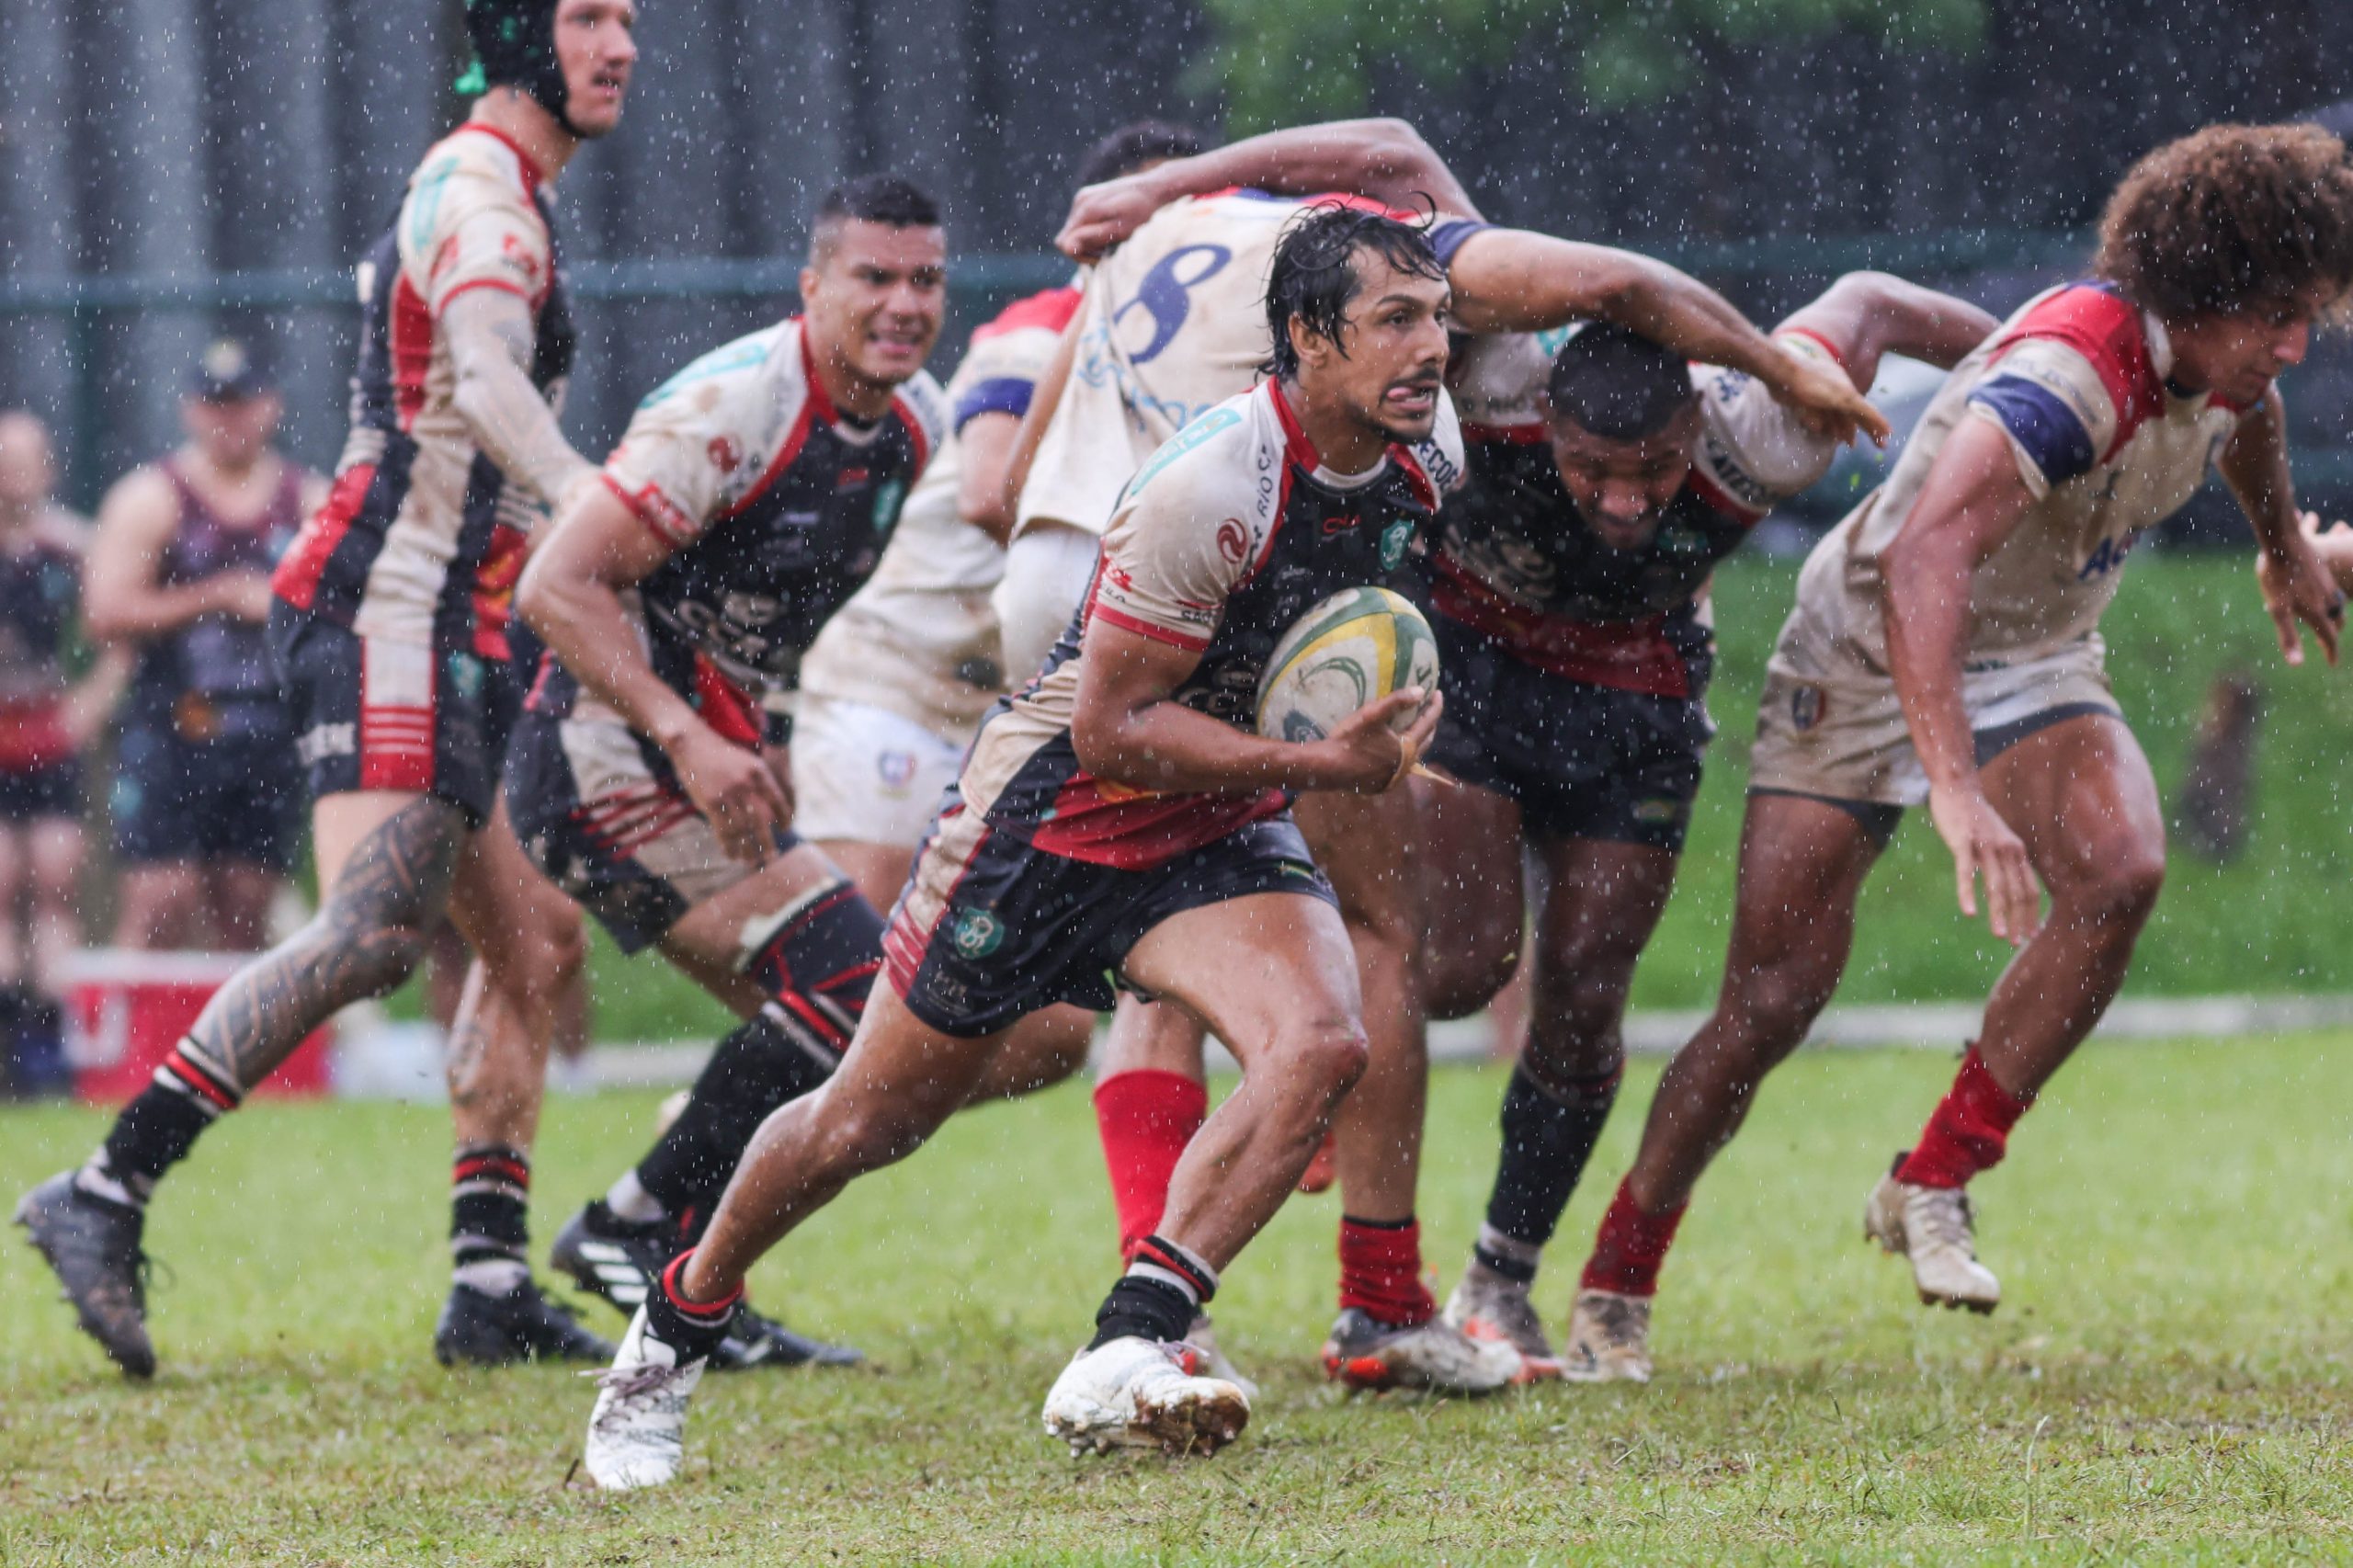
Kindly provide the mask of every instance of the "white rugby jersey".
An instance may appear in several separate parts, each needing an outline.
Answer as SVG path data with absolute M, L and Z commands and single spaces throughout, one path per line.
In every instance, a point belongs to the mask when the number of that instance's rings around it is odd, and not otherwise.
M 961 744 L 1005 687 L 1001 641 L 990 594 L 1004 574 L 1005 550 L 959 516 L 958 500 L 963 472 L 957 433 L 982 414 L 1023 415 L 1081 298 L 1076 287 L 1063 287 L 1020 300 L 975 332 L 964 359 L 947 386 L 950 430 L 908 499 L 897 529 L 873 576 L 825 626 L 803 664 L 800 687 L 812 695 L 885 708 Z
M 1307 208 L 1340 201 L 1382 211 L 1381 204 L 1354 196 L 1279 197 L 1250 189 L 1233 189 L 1175 201 L 1156 213 L 1093 269 L 1080 310 L 1083 324 L 1068 381 L 1040 445 L 1020 503 L 1016 530 L 1040 517 L 1101 534 L 1129 477 L 1183 426 L 1253 385 L 1272 347 L 1264 301 L 1275 250 L 1286 224 Z M 1431 235 L 1442 260 L 1483 224 L 1442 219 Z
M 543 516 L 543 501 L 510 481 L 480 450 L 454 403 L 455 363 L 438 322 L 452 301 L 476 289 L 494 289 L 520 297 L 533 312 L 537 335 L 531 378 L 551 407 L 560 409 L 576 341 L 560 278 L 556 244 L 540 171 L 517 144 L 490 126 L 469 122 L 434 146 L 414 176 L 394 229 L 373 247 L 358 270 L 364 317 L 349 434 L 330 496 L 282 559 L 273 583 L 279 598 L 369 636 L 442 648 L 504 647 L 496 628 L 476 626 L 486 614 L 503 623 L 503 607 L 476 603 L 477 576 L 501 528 L 526 531 Z
M 2033 501 L 2029 512 L 1972 580 L 1967 661 L 1978 667 L 2025 663 L 2078 640 L 2096 639 L 2097 620 L 2115 594 L 2123 562 L 2144 532 L 2186 504 L 2247 411 L 2210 392 L 2184 393 L 2167 381 L 2172 356 L 2163 324 L 2102 283 L 2059 286 L 2033 299 L 1951 372 L 1884 483 L 1822 540 L 1809 558 L 1774 666 L 1800 678 L 1885 677 L 1888 668 L 1881 595 L 1882 557 L 1909 517 L 1946 438 L 1966 419 L 1985 419 L 2005 433 Z

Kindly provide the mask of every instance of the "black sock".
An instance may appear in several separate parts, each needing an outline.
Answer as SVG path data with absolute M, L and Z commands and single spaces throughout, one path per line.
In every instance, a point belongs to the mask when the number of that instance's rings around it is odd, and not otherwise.
M 472 1266 L 506 1264 L 527 1267 L 529 1160 L 525 1151 L 503 1144 L 472 1144 L 460 1149 L 454 1161 L 450 1240 L 453 1265 L 461 1274 Z
M 775 1109 L 822 1085 L 831 1074 L 832 1062 L 799 1043 L 772 1003 L 720 1042 L 699 1077 L 687 1106 L 636 1169 L 641 1187 L 682 1223 L 689 1239 L 699 1232 L 760 1123 Z
M 143 1207 L 163 1173 L 186 1156 L 205 1128 L 241 1103 L 242 1095 L 218 1075 L 191 1060 L 184 1044 L 171 1052 L 151 1081 L 118 1117 L 87 1176 L 119 1190 L 104 1192 Z
M 675 1258 L 647 1293 L 644 1305 L 651 1336 L 674 1349 L 680 1363 L 710 1356 L 723 1341 L 744 1295 L 741 1289 L 722 1302 L 688 1303 L 678 1291 L 688 1253 Z
M 1569 1095 L 1558 1098 L 1539 1086 L 1523 1067 L 1516 1069 L 1503 1099 L 1501 1153 L 1485 1220 L 1490 1229 L 1533 1250 L 1549 1243 L 1604 1127 L 1622 1076 L 1622 1067 L 1569 1084 Z M 1533 1263 L 1484 1245 L 1475 1250 L 1479 1262 L 1495 1272 L 1524 1282 L 1534 1278 Z
M 1203 1259 L 1156 1234 L 1138 1243 L 1128 1273 L 1114 1286 L 1098 1311 L 1096 1334 L 1086 1348 L 1093 1349 L 1117 1338 L 1132 1336 L 1165 1343 L 1183 1341 L 1204 1303 L 1214 1295 L 1218 1278 Z

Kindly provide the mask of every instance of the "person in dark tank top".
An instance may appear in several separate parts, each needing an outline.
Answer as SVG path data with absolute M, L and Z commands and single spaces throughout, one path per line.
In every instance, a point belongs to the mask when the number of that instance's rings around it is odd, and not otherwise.
M 130 649 L 136 662 L 120 718 L 118 767 L 108 799 L 123 879 L 115 938 L 119 947 L 257 950 L 267 935 L 267 911 L 298 848 L 302 795 L 291 725 L 266 636 L 270 568 L 325 494 L 325 481 L 284 457 L 275 446 L 283 407 L 267 373 L 241 343 L 215 342 L 191 372 L 183 403 L 184 445 L 120 480 L 103 502 L 89 572 L 86 611 L 93 633 Z

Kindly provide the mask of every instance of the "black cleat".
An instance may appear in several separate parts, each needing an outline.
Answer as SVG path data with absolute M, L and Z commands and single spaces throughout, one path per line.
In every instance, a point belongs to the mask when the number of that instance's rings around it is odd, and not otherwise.
M 626 1316 L 632 1315 L 644 1301 L 651 1283 L 687 1246 L 676 1226 L 666 1221 L 635 1221 L 620 1219 L 601 1200 L 593 1200 L 560 1230 L 551 1249 L 551 1263 L 576 1281 L 581 1289 L 608 1301 Z M 756 1367 L 851 1366 L 865 1360 L 860 1351 L 812 1339 L 755 1312 L 747 1304 L 740 1308 L 727 1335 L 708 1363 L 712 1370 L 741 1370 Z
M 13 1215 L 64 1287 L 65 1298 L 76 1308 L 80 1327 L 94 1338 L 130 1378 L 151 1378 L 157 1363 L 144 1321 L 146 1257 L 142 1250 L 143 1212 L 86 1193 L 75 1187 L 76 1173 L 68 1171 L 41 1184 L 22 1197 Z
M 436 1327 L 433 1344 L 437 1359 L 445 1367 L 467 1366 L 496 1367 L 526 1362 L 609 1363 L 615 1346 L 581 1325 L 573 1309 L 542 1294 L 536 1282 L 527 1278 L 508 1292 L 495 1297 L 462 1282 L 453 1284 Z

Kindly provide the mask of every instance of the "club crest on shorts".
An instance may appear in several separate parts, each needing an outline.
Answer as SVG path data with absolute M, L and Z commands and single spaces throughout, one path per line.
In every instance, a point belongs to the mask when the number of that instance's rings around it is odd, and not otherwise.
M 994 953 L 1001 945 L 1005 933 L 1002 922 L 986 910 L 972 909 L 960 915 L 952 931 L 951 939 L 958 952 L 966 959 L 983 959 Z
M 913 782 L 916 769 L 916 759 L 911 752 L 887 749 L 877 756 L 878 772 L 883 784 L 892 790 L 904 790 Z
M 1801 733 L 1810 732 L 1821 722 L 1826 708 L 1826 698 L 1823 687 L 1810 683 L 1801 683 L 1793 688 L 1790 697 L 1790 710 L 1792 726 Z

